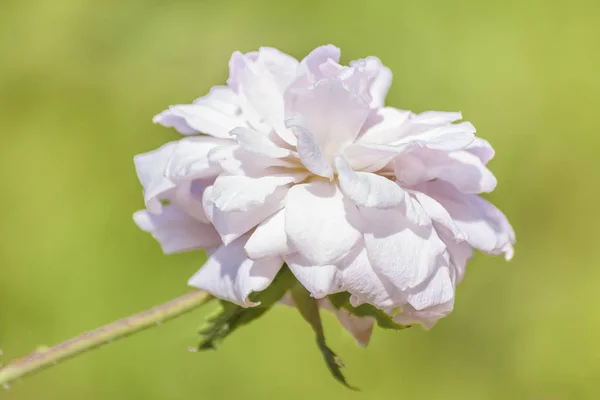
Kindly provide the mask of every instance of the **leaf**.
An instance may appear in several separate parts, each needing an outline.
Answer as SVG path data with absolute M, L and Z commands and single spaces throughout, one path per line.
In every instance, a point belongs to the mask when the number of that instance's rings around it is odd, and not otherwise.
M 245 308 L 226 301 L 219 300 L 220 308 L 216 313 L 207 319 L 206 325 L 198 331 L 203 339 L 198 346 L 198 350 L 204 350 L 215 349 L 224 339 L 230 335 L 237 329 L 255 320 L 272 308 L 296 282 L 295 278 L 287 266 L 284 265 L 267 289 L 259 292 L 251 293 L 249 297 L 252 302 L 261 303 L 255 307 Z
M 326 344 L 325 337 L 317 301 L 315 298 L 311 297 L 309 292 L 300 284 L 296 284 L 292 289 L 291 293 L 295 303 L 302 316 L 312 327 L 316 335 L 317 344 L 322 354 L 327 366 L 334 378 L 350 389 L 355 390 L 360 390 L 350 385 L 340 370 L 345 366 L 339 358 Z
M 379 327 L 386 329 L 399 330 L 405 329 L 410 327 L 410 325 L 405 325 L 399 324 L 393 321 L 392 317 L 383 311 L 370 304 L 362 304 L 357 307 L 352 306 L 349 300 L 351 295 L 347 292 L 341 292 L 327 296 L 331 303 L 336 309 L 343 308 L 347 310 L 352 314 L 359 317 L 364 317 L 369 316 L 375 318 Z

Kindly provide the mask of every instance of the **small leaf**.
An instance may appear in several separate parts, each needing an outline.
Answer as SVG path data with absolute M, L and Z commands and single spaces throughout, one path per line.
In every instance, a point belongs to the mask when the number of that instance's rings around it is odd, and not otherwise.
M 364 317 L 369 316 L 375 318 L 379 327 L 386 329 L 399 330 L 409 328 L 410 326 L 399 324 L 393 321 L 392 317 L 383 311 L 378 309 L 372 305 L 368 304 L 362 304 L 357 307 L 352 306 L 349 300 L 351 295 L 347 292 L 342 292 L 329 295 L 328 298 L 333 306 L 337 309 L 342 308 L 346 309 L 352 314 L 359 317 Z
M 284 265 L 267 289 L 260 292 L 251 293 L 249 297 L 252 302 L 261 302 L 257 307 L 245 308 L 226 301 L 219 300 L 220 308 L 216 313 L 207 319 L 207 324 L 199 332 L 202 338 L 202 340 L 198 347 L 199 350 L 205 350 L 214 349 L 227 337 L 240 327 L 245 325 L 255 320 L 271 309 L 271 307 L 281 299 L 285 294 L 296 282 L 295 278 L 287 266 Z
M 350 389 L 355 390 L 360 390 L 350 385 L 340 370 L 345 366 L 339 358 L 326 344 L 325 337 L 317 301 L 315 298 L 311 297 L 309 292 L 300 284 L 296 284 L 292 289 L 291 293 L 295 303 L 302 316 L 312 327 L 316 335 L 317 344 L 322 354 L 327 366 L 334 378 Z

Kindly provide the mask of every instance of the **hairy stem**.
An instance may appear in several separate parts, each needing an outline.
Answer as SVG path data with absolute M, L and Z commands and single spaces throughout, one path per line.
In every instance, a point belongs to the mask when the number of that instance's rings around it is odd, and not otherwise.
M 86 333 L 80 335 L 48 349 L 39 350 L 21 359 L 10 362 L 6 367 L 0 369 L 0 385 L 6 385 L 11 382 L 56 364 L 62 361 L 81 354 L 93 349 L 151 327 L 159 325 L 163 322 L 176 318 L 204 304 L 209 298 L 207 293 L 200 291 L 193 291 L 185 295 L 143 312 L 120 320 Z

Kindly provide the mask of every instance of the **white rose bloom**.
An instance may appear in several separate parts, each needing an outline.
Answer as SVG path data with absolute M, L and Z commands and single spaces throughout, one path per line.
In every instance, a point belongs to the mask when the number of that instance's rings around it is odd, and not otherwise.
M 300 62 L 274 49 L 262 48 L 257 52 L 232 54 L 228 85 L 216 87 L 192 104 L 173 106 L 155 117 L 155 121 L 190 136 L 134 158 L 148 208 L 135 214 L 136 223 L 159 241 L 165 253 L 212 247 L 208 261 L 190 280 L 189 284 L 244 307 L 253 306 L 247 295 L 267 288 L 284 262 L 312 296 L 319 299 L 338 292 L 349 291 L 352 305 L 367 303 L 391 314 L 398 324 L 419 323 L 428 328 L 452 311 L 456 286 L 461 280 L 474 248 L 511 259 L 515 235 L 504 214 L 477 194 L 494 190 L 496 179 L 485 165 L 495 154 L 489 143 L 474 136 L 475 128 L 468 122 L 457 123 L 461 113 L 431 111 L 418 114 L 383 106 L 392 74 L 375 56 L 353 62 L 348 66 L 339 65 L 340 50 L 330 44 L 316 49 Z

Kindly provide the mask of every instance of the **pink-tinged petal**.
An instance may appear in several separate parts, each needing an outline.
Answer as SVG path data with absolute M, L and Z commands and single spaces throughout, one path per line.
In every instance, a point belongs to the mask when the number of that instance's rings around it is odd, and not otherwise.
M 402 290 L 418 286 L 434 273 L 438 265 L 437 258 L 446 251 L 446 247 L 431 225 L 427 226 L 420 226 L 410 222 L 401 210 L 397 209 L 382 210 L 374 208 L 361 208 L 361 213 L 365 222 L 364 239 L 369 259 L 374 269 L 377 273 L 386 277 L 396 287 Z
M 335 161 L 338 174 L 339 186 L 343 194 L 351 200 L 358 206 L 382 208 L 382 209 L 395 207 L 404 201 L 404 190 L 395 182 L 385 177 L 371 173 L 361 172 L 354 172 L 346 160 L 342 156 L 338 156 Z
M 210 107 L 228 116 L 233 117 L 241 113 L 238 95 L 230 88 L 226 86 L 213 86 L 210 90 L 208 94 L 193 101 L 193 104 L 199 104 Z
M 370 77 L 369 92 L 371 99 L 371 107 L 376 108 L 383 107 L 388 92 L 392 81 L 392 74 L 391 70 L 383 65 L 377 57 L 370 56 L 365 59 L 350 62 L 350 66 L 364 70 Z
M 203 102 L 192 104 L 187 104 L 171 106 L 169 109 L 169 114 L 162 113 L 155 117 L 155 122 L 165 125 L 165 115 L 169 115 L 171 119 L 176 118 L 185 121 L 186 124 L 195 131 L 190 133 L 196 133 L 201 132 L 218 138 L 229 139 L 229 133 L 233 128 L 246 126 L 245 120 L 239 116 L 226 114 L 218 109 L 212 107 L 212 104 Z M 177 129 L 182 123 L 178 121 L 178 125 L 174 125 Z M 180 130 L 180 132 L 185 133 L 189 131 L 184 132 Z
M 134 215 L 134 220 L 139 227 L 144 231 L 150 233 L 159 243 L 164 253 L 169 254 L 186 251 L 219 246 L 221 242 L 219 235 L 211 225 L 202 223 L 193 218 L 184 212 L 173 206 L 165 206 L 162 213 L 158 215 L 152 214 L 145 210 L 138 211 Z
M 425 282 L 409 291 L 406 297 L 409 304 L 417 311 L 446 303 L 454 298 L 454 286 L 451 278 L 447 260 L 442 257 L 438 257 L 437 260 L 439 264 L 437 269 L 431 277 Z
M 185 135 L 190 135 L 200 133 L 196 129 L 192 128 L 187 122 L 185 118 L 177 115 L 170 109 L 168 109 L 158 114 L 153 118 L 153 122 L 170 128 L 171 127 L 175 128 L 177 131 Z
M 163 174 L 175 183 L 196 179 L 213 177 L 217 175 L 221 172 L 221 167 L 210 162 L 209 153 L 213 150 L 220 147 L 228 147 L 235 144 L 233 140 L 218 139 L 206 136 L 194 136 L 181 139 L 174 147 L 167 166 Z
M 261 47 L 256 62 L 265 66 L 271 73 L 281 93 L 289 86 L 296 77 L 296 73 L 299 63 L 295 58 L 284 53 L 274 48 L 266 47 Z
M 465 150 L 474 155 L 478 157 L 485 166 L 494 156 L 495 152 L 490 143 L 483 139 L 479 138 L 475 138 L 475 139 L 470 145 L 465 148 Z
M 365 347 L 368 345 L 376 320 L 372 317 L 359 317 L 354 315 L 344 308 L 337 309 L 332 305 L 328 299 L 323 299 L 319 301 L 319 305 L 325 309 L 335 313 L 339 321 L 344 327 L 355 339 L 361 347 Z
M 422 310 L 416 311 L 410 304 L 402 305 L 403 312 L 393 317 L 393 319 L 396 323 L 407 325 L 415 323 L 419 323 L 426 329 L 430 329 L 436 324 L 438 320 L 446 316 L 453 311 L 454 303 L 454 299 L 453 299 L 443 304 L 437 305 Z
M 221 299 L 235 303 L 243 307 L 255 306 L 259 304 L 251 302 L 247 297 L 253 292 L 261 291 L 267 288 L 273 280 L 283 263 L 282 259 L 278 257 L 253 261 L 245 256 L 244 247 L 246 237 L 242 237 L 232 243 L 219 247 L 209 258 L 202 268 L 189 280 L 188 284 L 200 290 L 204 290 Z
M 332 264 L 346 256 L 361 238 L 362 221 L 358 209 L 350 200 L 345 198 L 335 184 L 324 181 L 314 181 L 309 183 L 296 185 L 289 190 L 286 200 L 286 215 L 285 228 L 290 241 L 300 253 L 318 265 Z
M 441 237 L 446 244 L 450 258 L 450 274 L 452 281 L 455 286 L 459 284 L 463 280 L 466 270 L 467 261 L 473 256 L 473 248 L 466 242 L 460 242 L 458 243 L 451 239 L 447 240 L 442 233 Z
M 389 145 L 361 142 L 354 143 L 349 145 L 345 148 L 343 153 L 346 158 L 353 169 L 368 172 L 374 172 L 379 171 L 395 159 L 400 155 L 408 152 L 424 144 L 417 141 L 413 141 L 395 145 Z
M 463 193 L 473 193 L 492 192 L 495 188 L 497 184 L 497 180 L 488 168 L 484 166 L 480 159 L 476 156 L 466 151 L 456 151 L 448 154 L 449 160 L 447 164 L 434 169 L 436 177 L 442 180 L 450 183 Z
M 475 138 L 474 134 L 476 130 L 472 124 L 467 122 L 456 124 L 451 124 L 434 128 L 415 135 L 409 135 L 404 137 L 399 141 L 393 144 L 399 144 L 414 141 L 423 142 L 425 147 L 433 150 L 450 151 L 454 151 L 463 149 L 471 144 Z
M 311 172 L 317 175 L 328 178 L 331 180 L 333 179 L 333 171 L 327 158 L 319 146 L 313 133 L 309 131 L 303 118 L 299 117 L 286 118 L 286 126 L 290 128 L 297 136 L 298 140 L 297 145 L 297 149 L 300 160 L 305 167 Z
M 409 119 L 413 114 L 409 111 L 396 109 L 391 107 L 378 108 L 371 111 L 367 120 L 362 128 L 362 133 L 358 140 L 360 142 L 385 144 L 400 140 L 405 133 L 401 128 Z
M 254 259 L 270 258 L 271 257 L 286 255 L 297 252 L 288 240 L 285 230 L 285 210 L 280 210 L 259 225 L 251 235 L 245 246 L 245 251 L 249 258 Z
M 320 299 L 330 294 L 342 291 L 336 288 L 336 282 L 337 266 L 329 264 L 316 264 L 300 253 L 295 253 L 282 256 L 285 262 L 298 281 L 310 292 L 312 297 Z
M 503 253 L 508 261 L 513 255 L 513 245 L 515 241 L 515 234 L 509 222 L 502 212 L 486 200 L 476 195 L 459 193 L 453 186 L 443 182 L 435 181 L 420 185 L 415 189 L 421 191 L 436 199 L 449 213 L 457 225 L 467 236 L 467 242 L 476 248 L 485 252 L 496 255 Z
M 150 152 L 137 155 L 133 158 L 138 177 L 144 189 L 144 198 L 147 209 L 154 213 L 160 213 L 162 208 L 160 200 L 164 200 L 168 197 L 168 193 L 175 188 L 175 184 L 169 179 L 165 175 L 166 168 L 175 148 L 176 148 L 179 142 L 171 142 L 164 145 L 158 149 Z
M 306 89 L 294 89 L 293 94 L 286 99 L 286 116 L 301 116 L 305 121 L 309 131 L 313 134 L 318 145 L 327 158 L 331 158 L 347 145 L 353 142 L 357 136 L 370 111 L 369 105 L 356 93 L 349 90 L 340 79 L 328 78 L 319 81 Z
M 263 133 L 250 128 L 235 128 L 230 133 L 231 137 L 239 143 L 241 147 L 258 155 L 273 158 L 281 158 L 292 155 L 291 151 L 275 145 L 275 144 L 268 136 Z
M 200 222 L 209 224 L 210 222 L 205 214 L 202 202 L 203 191 L 209 186 L 213 184 L 213 179 L 208 180 L 204 180 L 186 181 L 178 184 L 169 198 L 172 204 L 192 217 Z
M 309 53 L 301 62 L 300 73 L 307 71 L 312 75 L 312 79 L 320 79 L 322 75 L 321 65 L 326 63 L 331 60 L 336 63 L 339 63 L 341 53 L 340 49 L 330 44 L 318 47 Z
M 416 199 L 427 214 L 432 220 L 448 229 L 451 232 L 453 241 L 461 241 L 466 240 L 467 237 L 454 222 L 447 210 L 436 200 L 424 193 L 417 191 L 411 191 L 412 196 Z
M 337 291 L 348 291 L 351 295 L 351 303 L 356 306 L 363 303 L 371 304 L 382 309 L 394 306 L 394 299 L 398 294 L 398 289 L 384 276 L 376 272 L 370 262 L 366 248 L 362 245 L 355 248 L 346 258 L 337 263 L 338 271 L 336 278 L 336 283 Z
M 246 212 L 259 207 L 265 203 L 266 199 L 274 193 L 276 189 L 285 187 L 294 181 L 293 177 L 289 175 L 267 175 L 263 177 L 255 178 L 242 175 L 220 175 L 215 181 L 211 195 L 213 204 L 221 211 L 226 212 L 235 211 Z
M 203 204 L 206 215 L 219 233 L 224 244 L 228 244 L 243 235 L 278 211 L 283 208 L 288 187 L 279 187 L 269 196 L 265 200 L 262 204 L 246 212 L 235 211 L 223 212 L 216 207 L 213 200 L 213 186 L 209 186 L 204 192 L 203 199 Z
M 423 148 L 419 148 L 408 154 L 403 154 L 394 160 L 395 174 L 398 180 L 410 186 L 436 179 L 450 183 L 460 191 L 466 193 L 472 193 L 491 192 L 495 188 L 497 181 L 493 174 L 485 166 L 478 157 L 466 151 L 455 151 L 450 153 Z

